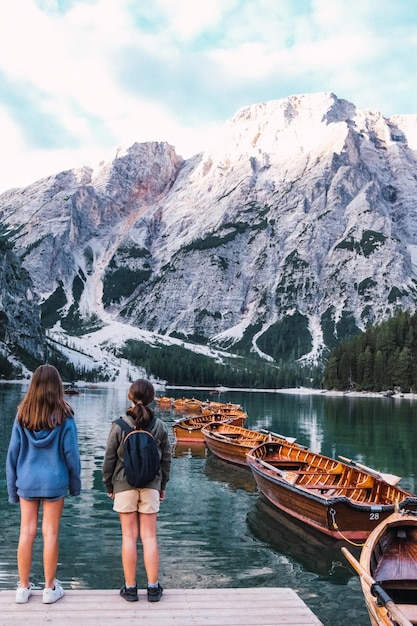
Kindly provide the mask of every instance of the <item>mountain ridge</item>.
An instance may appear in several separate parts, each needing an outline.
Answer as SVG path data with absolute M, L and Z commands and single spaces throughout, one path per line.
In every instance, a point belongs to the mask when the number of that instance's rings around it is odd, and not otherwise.
M 184 161 L 167 142 L 134 144 L 94 171 L 89 168 L 68 171 L 47 178 L 21 190 L 10 190 L 0 195 L 0 220 L 12 231 L 19 229 L 19 234 L 8 239 L 39 296 L 44 327 L 72 335 L 97 330 L 115 320 L 161 336 L 189 340 L 222 350 L 250 352 L 275 363 L 289 358 L 317 362 L 338 341 L 392 315 L 398 309 L 414 309 L 417 298 L 417 116 L 394 116 L 388 120 L 377 111 L 358 111 L 354 105 L 328 92 L 295 96 L 240 108 L 206 150 Z

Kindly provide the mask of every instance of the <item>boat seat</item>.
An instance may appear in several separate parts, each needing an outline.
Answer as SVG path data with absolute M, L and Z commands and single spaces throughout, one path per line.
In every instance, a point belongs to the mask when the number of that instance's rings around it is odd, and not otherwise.
M 325 495 L 327 497 L 331 497 L 329 496 L 334 495 L 335 491 L 334 485 L 322 483 L 315 483 L 317 484 L 307 485 L 299 484 L 298 486 L 306 488 L 310 491 L 316 491 L 320 493 L 321 495 Z
M 272 459 L 268 462 L 272 465 L 279 466 L 283 465 L 284 466 L 288 464 L 297 465 L 300 470 L 300 471 L 304 469 L 309 467 L 309 464 L 307 462 L 299 460 L 300 459 L 293 459 L 286 457 L 280 457 L 278 458 Z
M 345 491 L 356 491 L 354 490 L 360 491 L 367 490 L 367 488 L 366 487 L 358 486 L 351 486 L 337 485 L 338 489 L 340 492 Z
M 393 602 L 397 605 L 399 609 L 405 613 L 403 610 L 403 606 L 409 605 L 411 611 L 411 606 L 413 606 L 413 612 L 414 620 L 417 619 L 417 605 L 413 603 L 416 597 L 417 588 L 416 585 L 416 581 L 408 581 L 415 586 L 405 588 L 401 587 L 400 589 L 397 584 L 393 586 L 390 584 L 398 581 L 387 581 L 387 583 L 383 585 L 384 590 L 385 590 Z M 408 619 L 411 621 L 409 616 Z M 415 623 L 414 621 L 411 623 Z
M 253 439 L 250 438 L 246 439 L 241 439 L 241 441 L 239 443 L 245 446 L 250 445 L 254 447 L 258 445 L 259 444 L 264 443 L 264 439 Z
M 417 590 L 417 579 L 401 579 L 397 578 L 392 580 L 385 580 L 380 583 L 386 590 L 390 589 L 413 590 Z
M 237 438 L 232 436 L 234 435 L 227 434 L 227 435 L 220 433 L 215 430 L 209 432 L 214 435 L 212 436 L 216 439 L 219 439 L 228 442 L 235 439 Z
M 325 470 L 321 471 L 307 470 L 306 471 L 301 470 L 296 472 L 301 476 L 333 476 L 331 477 L 337 476 L 337 473 L 331 472 Z

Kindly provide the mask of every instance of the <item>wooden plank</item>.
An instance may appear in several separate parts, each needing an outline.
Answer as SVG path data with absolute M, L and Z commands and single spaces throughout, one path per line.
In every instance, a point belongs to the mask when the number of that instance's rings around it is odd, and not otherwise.
M 10 626 L 46 626 L 53 622 L 63 626 L 72 626 L 76 623 L 91 626 L 136 625 L 142 620 L 148 626 L 242 626 L 323 626 L 294 590 L 286 588 L 223 588 L 219 589 L 166 589 L 160 603 L 148 603 L 146 597 L 146 590 L 139 590 L 139 603 L 128 603 L 120 597 L 118 590 L 65 590 L 65 596 L 55 604 L 45 606 L 42 602 L 42 590 L 35 590 L 27 604 L 19 605 L 14 602 L 15 591 L 0 591 L 0 609 L 1 623 Z

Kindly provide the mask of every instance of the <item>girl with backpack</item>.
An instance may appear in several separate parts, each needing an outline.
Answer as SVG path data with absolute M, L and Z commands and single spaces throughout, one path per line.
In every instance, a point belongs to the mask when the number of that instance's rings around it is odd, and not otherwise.
M 154 389 L 149 380 L 139 379 L 130 386 L 127 396 L 131 403 L 123 419 L 131 429 L 145 431 L 153 438 L 159 453 L 159 471 L 152 480 L 142 487 L 136 487 L 128 482 L 126 475 L 125 439 L 131 435 L 127 435 L 119 420 L 113 421 L 108 437 L 102 472 L 107 495 L 113 500 L 113 509 L 119 513 L 122 533 L 122 560 L 125 582 L 120 591 L 120 595 L 129 602 L 138 601 L 138 596 L 136 580 L 137 560 L 137 542 L 140 537 L 143 549 L 144 565 L 148 581 L 147 596 L 149 602 L 159 602 L 163 591 L 158 579 L 159 563 L 159 552 L 156 531 L 157 516 L 160 508 L 160 501 L 164 500 L 166 485 L 169 480 L 172 454 L 166 425 L 160 419 L 155 417 L 152 409 L 148 406 L 154 399 Z

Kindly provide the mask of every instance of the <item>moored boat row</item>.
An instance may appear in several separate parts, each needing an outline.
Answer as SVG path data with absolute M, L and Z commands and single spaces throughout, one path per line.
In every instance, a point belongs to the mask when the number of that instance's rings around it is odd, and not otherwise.
M 417 625 L 417 496 L 398 486 L 401 477 L 379 472 L 356 461 L 339 456 L 337 460 L 312 451 L 297 443 L 294 438 L 263 430 L 257 431 L 243 427 L 244 418 L 234 420 L 226 417 L 226 412 L 214 411 L 214 405 L 207 411 L 202 403 L 198 415 L 177 420 L 174 425 L 176 441 L 203 442 L 211 453 L 222 460 L 251 470 L 258 489 L 271 506 L 328 538 L 349 542 L 358 547 L 363 546 L 359 563 L 344 546 L 345 555 L 361 577 L 362 590 L 372 626 L 406 626 Z M 227 415 L 234 414 L 232 408 Z
M 247 416 L 238 414 L 234 415 L 218 413 L 212 413 L 214 414 L 201 415 L 180 419 L 173 423 L 173 430 L 175 438 L 177 442 L 197 442 L 204 443 L 204 438 L 202 432 L 203 427 L 211 423 L 227 423 L 236 426 L 242 426 Z
M 341 457 L 337 460 L 315 453 L 300 445 L 292 438 L 265 431 L 256 431 L 230 424 L 209 422 L 201 431 L 208 449 L 222 460 L 239 465 L 249 467 L 260 491 L 273 505 L 302 522 L 334 538 L 356 541 L 363 541 L 378 524 L 392 513 L 397 502 L 401 508 L 417 510 L 417 498 L 411 493 L 397 486 L 400 477 L 389 474 L 383 474 L 357 462 Z
M 193 398 L 185 398 L 175 399 L 160 396 L 155 399 L 156 404 L 161 408 L 170 408 L 182 413 L 184 416 L 175 421 L 173 427 L 174 435 L 177 442 L 205 442 L 201 433 L 202 427 L 211 422 L 225 422 L 236 425 L 242 426 L 244 421 L 248 416 L 239 404 L 225 403 L 208 401 L 203 401 Z
M 194 412 L 203 414 L 207 414 L 220 411 L 225 412 L 234 412 L 237 410 L 241 411 L 243 410 L 240 404 L 226 403 L 217 401 L 205 400 L 205 401 L 194 398 L 190 398 L 184 397 L 175 399 L 167 396 L 158 396 L 154 399 L 157 406 L 172 408 L 182 412 Z

